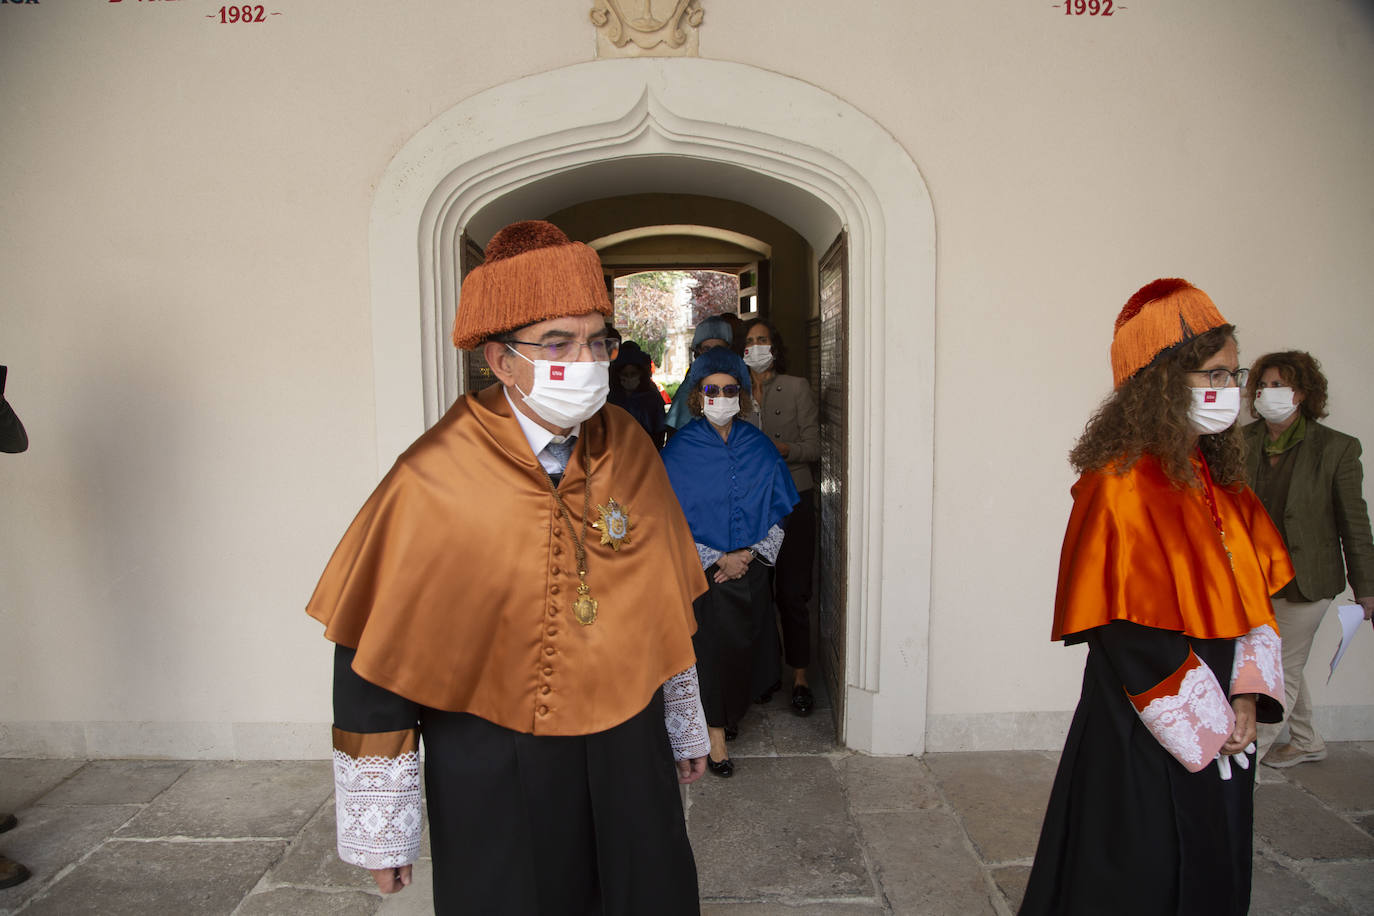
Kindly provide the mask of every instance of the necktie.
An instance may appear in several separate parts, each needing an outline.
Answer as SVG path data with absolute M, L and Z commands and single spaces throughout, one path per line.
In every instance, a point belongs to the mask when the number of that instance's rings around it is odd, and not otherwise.
M 551 441 L 545 446 L 544 453 L 551 457 L 557 462 L 559 470 L 555 472 L 548 472 L 556 487 L 560 483 L 573 449 L 577 436 L 569 436 L 562 442 Z

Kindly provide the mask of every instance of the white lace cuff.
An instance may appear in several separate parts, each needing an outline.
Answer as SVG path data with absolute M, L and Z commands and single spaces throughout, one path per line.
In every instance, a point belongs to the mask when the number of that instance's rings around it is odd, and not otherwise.
M 1277 632 L 1270 625 L 1260 625 L 1236 640 L 1230 691 L 1231 696 L 1254 693 L 1265 695 L 1282 705 L 1284 701 L 1284 680 L 1281 641 Z
M 695 546 L 698 551 L 699 559 L 703 570 L 707 569 L 724 555 L 723 552 L 704 544 L 697 542 Z
M 1213 672 L 1190 650 L 1188 657 L 1176 672 L 1150 690 L 1130 697 L 1142 722 L 1163 748 L 1190 772 L 1198 772 L 1214 759 L 1234 728 L 1235 716 L 1228 700 Z
M 415 862 L 419 855 L 422 822 L 419 763 L 414 730 L 375 736 L 336 731 L 334 757 L 338 853 L 344 861 L 370 869 L 394 868 Z M 356 753 L 358 744 L 374 744 L 370 739 L 391 737 L 398 734 L 411 736 L 395 754 Z M 356 745 L 348 750 L 340 749 L 340 743 Z
M 774 564 L 783 542 L 784 532 L 779 525 L 774 524 L 770 528 L 764 538 L 751 547 L 761 560 L 770 566 Z
M 666 681 L 662 688 L 665 707 L 665 724 L 676 761 L 706 756 L 709 752 L 709 738 L 701 700 L 696 666 L 694 665 Z

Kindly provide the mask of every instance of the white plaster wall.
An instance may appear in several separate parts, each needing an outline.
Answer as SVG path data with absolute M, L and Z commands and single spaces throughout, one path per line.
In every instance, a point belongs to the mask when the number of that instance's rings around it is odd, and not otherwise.
M 0 461 L 0 754 L 320 755 L 312 724 L 328 720 L 328 650 L 301 608 L 332 546 L 377 476 L 367 232 L 374 187 L 395 152 L 427 122 L 483 88 L 592 58 L 588 4 L 574 0 L 329 4 L 284 0 L 267 26 L 218 26 L 192 3 L 0 5 L 0 110 L 6 166 L 0 170 L 0 362 L 11 366 L 7 394 L 30 430 L 31 451 Z M 1115 310 L 1138 285 L 1158 275 L 1181 274 L 1208 290 L 1240 329 L 1243 357 L 1291 344 L 1317 353 L 1332 379 L 1332 425 L 1374 443 L 1366 359 L 1374 333 L 1374 170 L 1374 14 L 1367 3 L 1137 0 L 1112 20 L 1067 19 L 1047 3 L 798 4 L 789 0 L 707 1 L 701 53 L 806 80 L 854 105 L 888 129 L 919 165 L 935 205 L 938 250 L 935 468 L 928 747 L 1056 746 L 1077 692 L 1082 656 L 1047 642 L 1056 561 L 1072 477 L 1063 456 L 1109 384 L 1106 350 Z M 1374 737 L 1372 641 L 1368 632 L 1330 689 L 1317 688 L 1329 737 Z M 898 393 L 907 381 L 896 364 L 887 382 Z M 1313 655 L 1330 657 L 1329 629 Z
M 1374 10 L 1365 2 L 1137 2 L 1110 20 L 1071 19 L 1046 4 L 874 4 L 837 6 L 837 18 L 795 15 L 792 3 L 749 3 L 748 17 L 773 15 L 778 27 L 761 44 L 738 3 L 716 10 L 702 53 L 744 59 L 823 85 L 891 129 L 919 165 L 935 203 L 938 249 L 934 558 L 928 748 L 1057 747 L 1081 681 L 1081 652 L 1048 643 L 1057 558 L 1073 477 L 1064 456 L 1110 384 L 1107 350 L 1115 313 L 1136 288 L 1156 276 L 1184 275 L 1208 291 L 1241 332 L 1242 359 L 1296 345 L 1321 358 L 1332 382 L 1332 425 L 1374 443 L 1374 407 L 1368 399 L 1368 355 L 1374 339 L 1374 172 L 1368 162 L 1374 134 Z M 1319 696 L 1333 735 L 1374 738 L 1374 640 L 1364 631 L 1360 652 Z M 1314 672 L 1329 660 L 1335 638 L 1329 621 L 1314 649 Z

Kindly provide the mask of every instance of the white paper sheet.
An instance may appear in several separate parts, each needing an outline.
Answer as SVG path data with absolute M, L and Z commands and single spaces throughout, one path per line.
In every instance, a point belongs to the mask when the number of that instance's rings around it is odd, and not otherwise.
M 1351 642 L 1357 630 L 1364 621 L 1364 614 L 1363 607 L 1358 604 L 1347 604 L 1338 606 L 1337 610 L 1342 632 L 1342 637 L 1330 665 L 1329 683 L 1339 663 Z

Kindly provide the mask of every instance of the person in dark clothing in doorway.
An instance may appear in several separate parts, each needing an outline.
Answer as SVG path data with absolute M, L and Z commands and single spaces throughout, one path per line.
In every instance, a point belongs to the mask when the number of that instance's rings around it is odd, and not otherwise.
M 4 396 L 7 367 L 0 364 L 0 452 L 19 453 L 28 449 L 28 438 L 24 426 Z M 26 881 L 32 875 L 25 866 L 0 853 L 0 888 L 12 887 Z M 17 820 L 12 813 L 0 813 L 0 834 L 17 826 Z

